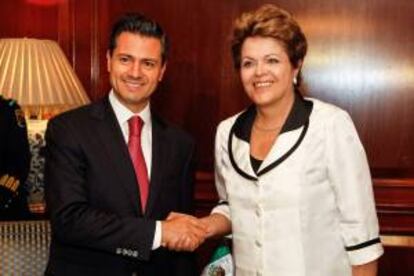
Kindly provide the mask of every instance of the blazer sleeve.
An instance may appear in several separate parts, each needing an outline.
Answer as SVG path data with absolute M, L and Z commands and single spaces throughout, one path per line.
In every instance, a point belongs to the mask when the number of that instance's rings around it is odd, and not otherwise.
M 133 216 L 121 216 L 108 209 L 98 208 L 99 204 L 90 204 L 89 183 L 92 173 L 83 149 L 84 145 L 80 142 L 75 124 L 69 120 L 58 117 L 50 121 L 46 133 L 46 153 L 45 182 L 47 206 L 50 216 L 54 238 L 65 244 L 97 250 L 130 257 L 140 260 L 149 260 L 155 228 L 155 221 Z
M 181 208 L 180 212 L 191 214 L 194 213 L 194 195 L 195 173 L 196 162 L 195 159 L 195 142 L 191 139 L 186 146 L 187 150 L 184 150 L 188 153 L 185 160 L 183 160 L 184 165 L 184 169 L 182 171 L 180 185 L 181 183 Z
M 7 147 L 5 159 L 6 159 L 6 168 L 5 173 L 18 178 L 22 187 L 29 173 L 31 156 L 28 139 L 27 126 L 23 112 L 18 104 L 14 104 L 11 106 L 7 106 L 4 114 L 9 124 L 6 133 L 6 141 L 3 142 L 7 145 Z
M 327 129 L 327 160 L 329 177 L 333 187 L 339 212 L 339 216 L 341 233 L 351 265 L 359 265 L 367 263 L 376 259 L 383 254 L 383 249 L 379 237 L 379 229 L 375 206 L 371 177 L 366 155 L 350 116 L 345 112 L 341 110 L 334 115 L 331 119 Z
M 180 210 L 176 211 L 189 214 L 194 214 L 194 197 L 195 163 L 195 145 L 194 141 L 190 138 L 189 142 L 184 143 L 185 147 L 180 150 L 187 153 L 185 158 L 183 161 L 184 165 L 184 169 L 182 171 L 180 185 L 181 183 L 181 195 Z M 195 254 L 192 252 L 176 252 L 175 272 L 171 275 L 176 275 L 189 276 L 196 275 L 196 263 Z
M 215 145 L 215 183 L 219 199 L 218 205 L 214 209 L 213 207 L 212 213 L 218 213 L 224 215 L 227 219 L 231 220 L 230 210 L 228 200 L 226 185 L 226 171 L 228 171 L 230 165 L 229 162 L 227 144 L 230 129 L 226 128 L 225 122 L 222 122 L 218 127 L 216 132 Z

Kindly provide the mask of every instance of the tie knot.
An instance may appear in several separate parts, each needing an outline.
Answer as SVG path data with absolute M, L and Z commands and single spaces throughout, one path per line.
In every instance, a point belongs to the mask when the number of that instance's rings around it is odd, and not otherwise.
M 128 120 L 129 130 L 129 135 L 132 136 L 136 136 L 140 137 L 141 131 L 144 123 L 142 119 L 138 116 L 133 116 Z

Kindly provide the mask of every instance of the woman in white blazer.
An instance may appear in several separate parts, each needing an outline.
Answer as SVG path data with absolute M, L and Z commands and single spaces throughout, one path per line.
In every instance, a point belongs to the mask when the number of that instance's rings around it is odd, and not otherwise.
M 347 276 L 376 275 L 377 259 L 383 252 L 379 237 L 378 223 L 372 189 L 372 183 L 365 153 L 351 119 L 346 112 L 337 107 L 312 98 L 304 98 L 300 92 L 300 71 L 307 49 L 306 39 L 300 27 L 288 12 L 274 5 L 265 5 L 257 10 L 242 15 L 235 21 L 232 50 L 235 66 L 239 71 L 244 90 L 253 103 L 249 108 L 221 122 L 217 129 L 215 151 L 216 184 L 220 200 L 210 216 L 203 218 L 210 227 L 210 234 L 215 236 L 232 233 L 234 258 L 236 275 L 321 276 Z

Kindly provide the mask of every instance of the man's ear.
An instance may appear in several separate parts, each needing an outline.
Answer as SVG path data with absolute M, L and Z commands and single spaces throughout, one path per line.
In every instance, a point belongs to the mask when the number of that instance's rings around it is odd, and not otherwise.
M 165 62 L 162 66 L 159 78 L 158 79 L 159 82 L 162 81 L 166 68 L 167 64 L 167 62 Z
M 111 55 L 109 50 L 108 49 L 106 53 L 107 65 L 107 71 L 110 72 L 111 70 Z

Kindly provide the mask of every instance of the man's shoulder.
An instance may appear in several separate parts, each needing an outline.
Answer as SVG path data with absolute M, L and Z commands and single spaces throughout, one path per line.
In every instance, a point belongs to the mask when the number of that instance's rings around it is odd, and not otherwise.
M 174 124 L 165 120 L 161 117 L 156 114 L 152 113 L 153 121 L 153 127 L 158 127 L 162 128 L 167 135 L 174 140 L 179 143 L 190 144 L 194 144 L 194 139 L 191 134 L 182 127 Z
M 99 107 L 103 104 L 100 102 L 101 101 L 81 106 L 64 112 L 57 115 L 51 119 L 49 123 L 67 122 L 78 123 L 82 124 L 87 122 L 90 117 L 93 116 L 94 112 L 93 111 L 100 108 Z
M 96 103 L 85 105 L 77 108 L 66 111 L 55 116 L 48 121 L 47 126 L 46 135 L 46 139 L 51 139 L 51 137 L 55 137 L 52 139 L 57 139 L 63 141 L 70 142 L 69 140 L 71 139 L 75 141 L 74 137 L 77 137 L 77 139 L 89 139 L 95 135 L 94 130 L 96 129 L 95 126 L 98 121 L 94 115 L 94 111 Z M 78 142 L 81 140 L 77 140 Z

